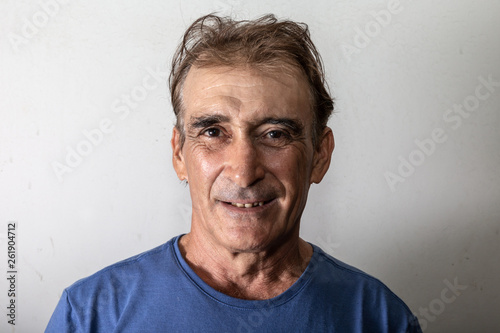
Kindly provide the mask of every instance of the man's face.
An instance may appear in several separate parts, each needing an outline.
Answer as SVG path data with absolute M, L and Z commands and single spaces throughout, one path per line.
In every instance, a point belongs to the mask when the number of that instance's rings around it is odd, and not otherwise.
M 267 74 L 251 68 L 231 68 L 227 67 L 201 68 L 191 67 L 184 84 L 183 93 L 185 143 L 181 146 L 180 133 L 175 128 L 172 140 L 174 166 L 180 179 L 188 180 L 193 208 L 191 233 L 195 233 L 215 246 L 222 246 L 232 252 L 252 252 L 265 250 L 298 236 L 300 217 L 304 209 L 310 184 L 320 181 L 328 168 L 330 156 L 324 161 L 325 150 L 314 150 L 312 142 L 312 127 L 313 115 L 310 107 L 308 87 L 304 76 L 292 70 L 295 75 L 283 74 Z

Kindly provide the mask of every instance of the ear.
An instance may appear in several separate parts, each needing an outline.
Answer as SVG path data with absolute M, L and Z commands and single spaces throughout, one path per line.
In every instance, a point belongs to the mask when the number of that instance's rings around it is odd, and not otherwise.
M 187 172 L 186 167 L 185 161 L 182 153 L 181 138 L 181 134 L 178 129 L 174 127 L 172 135 L 171 143 L 173 154 L 172 159 L 173 165 L 178 177 L 181 181 L 188 180 Z
M 332 153 L 335 146 L 333 133 L 330 127 L 326 127 L 322 134 L 320 139 L 319 146 L 315 148 L 313 160 L 313 165 L 310 180 L 310 184 L 315 183 L 320 183 L 329 168 L 331 160 Z

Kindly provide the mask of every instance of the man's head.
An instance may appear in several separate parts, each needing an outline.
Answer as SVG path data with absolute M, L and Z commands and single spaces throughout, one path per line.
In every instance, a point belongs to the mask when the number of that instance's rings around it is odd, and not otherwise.
M 293 22 L 279 23 L 269 16 L 256 22 L 240 23 L 210 17 L 206 19 L 221 23 L 215 28 L 198 20 L 195 26 L 202 38 L 195 41 L 184 38 L 192 45 L 187 49 L 181 48 L 175 61 L 171 82 L 174 107 L 178 120 L 172 137 L 173 163 L 179 179 L 189 181 L 193 209 L 191 235 L 216 247 L 221 246 L 233 252 L 258 252 L 298 240 L 300 219 L 305 206 L 310 185 L 320 182 L 328 169 L 334 144 L 332 131 L 325 125 L 333 104 L 322 84 L 320 89 L 310 83 L 323 81 L 321 65 L 315 67 L 298 55 L 305 53 L 310 55 L 316 52 L 301 49 L 310 41 L 306 30 Z M 206 45 L 226 45 L 225 52 Z M 328 96 L 317 102 L 316 97 L 321 92 Z M 321 112 L 311 112 L 320 106 Z M 242 52 L 250 48 L 254 53 Z M 299 64 L 310 64 L 305 69 Z M 298 52 L 290 54 L 289 48 Z M 284 46 L 293 43 L 295 47 Z M 308 39 L 300 42 L 295 39 Z M 181 60 L 191 58 L 190 62 Z
M 272 15 L 267 15 L 253 21 L 235 21 L 229 18 L 207 15 L 196 20 L 187 30 L 174 56 L 169 80 L 172 104 L 177 118 L 176 126 L 184 141 L 183 114 L 184 108 L 182 94 L 184 82 L 190 69 L 194 66 L 199 68 L 224 66 L 231 67 L 252 67 L 267 73 L 296 72 L 297 70 L 304 75 L 308 86 L 310 102 L 310 111 L 314 112 L 312 139 L 315 147 L 333 109 L 333 101 L 328 92 L 321 58 L 310 38 L 308 29 L 306 25 L 287 20 L 279 21 Z

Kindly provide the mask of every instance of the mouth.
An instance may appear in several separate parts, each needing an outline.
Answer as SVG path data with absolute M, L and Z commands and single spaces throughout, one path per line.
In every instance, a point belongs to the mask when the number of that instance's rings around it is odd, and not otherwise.
M 258 201 L 260 202 L 244 203 L 240 203 L 230 202 L 231 205 L 240 208 L 250 208 L 259 206 L 263 206 L 264 205 L 264 201 Z
M 220 201 L 223 203 L 230 206 L 238 208 L 242 208 L 246 209 L 260 207 L 265 206 L 275 200 L 273 199 L 269 200 L 256 201 L 244 202 L 238 202 L 224 201 Z

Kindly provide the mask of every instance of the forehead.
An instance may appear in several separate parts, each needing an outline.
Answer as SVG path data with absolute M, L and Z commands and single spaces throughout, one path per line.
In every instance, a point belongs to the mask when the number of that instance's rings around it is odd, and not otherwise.
M 229 113 L 233 115 L 237 114 L 239 118 L 265 116 L 288 116 L 299 118 L 306 122 L 312 117 L 309 89 L 306 78 L 300 71 L 293 68 L 286 68 L 282 71 L 275 70 L 268 72 L 251 67 L 192 67 L 188 73 L 183 88 L 183 101 L 186 120 L 193 116 L 197 116 L 201 113 Z

